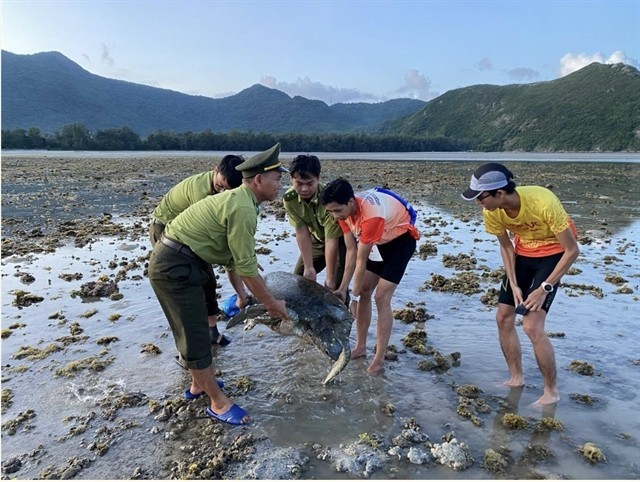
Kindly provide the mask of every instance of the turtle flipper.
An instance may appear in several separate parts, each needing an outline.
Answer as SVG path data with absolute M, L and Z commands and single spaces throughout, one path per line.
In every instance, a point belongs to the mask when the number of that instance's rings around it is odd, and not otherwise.
M 235 315 L 228 320 L 226 327 L 228 329 L 233 327 L 239 324 L 246 323 L 250 319 L 258 318 L 266 314 L 267 310 L 263 304 L 254 304 L 256 305 L 251 305 L 245 308 Z

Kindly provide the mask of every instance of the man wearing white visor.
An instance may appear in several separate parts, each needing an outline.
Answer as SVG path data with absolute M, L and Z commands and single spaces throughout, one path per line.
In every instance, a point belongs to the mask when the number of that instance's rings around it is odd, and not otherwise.
M 556 381 L 556 365 L 553 347 L 545 332 L 545 320 L 558 288 L 561 278 L 569 269 L 579 254 L 575 226 L 559 200 L 553 192 L 541 186 L 528 186 L 516 187 L 511 171 L 501 164 L 489 163 L 478 168 L 472 176 L 469 188 L 461 194 L 465 200 L 475 200 L 482 209 L 486 232 L 497 236 L 505 271 L 501 286 L 496 317 L 500 343 L 510 374 L 510 379 L 503 383 L 510 388 L 525 385 L 521 359 L 521 346 L 515 326 L 516 313 L 523 315 L 523 328 L 532 343 L 536 359 L 544 381 L 544 394 L 533 404 L 546 405 L 555 403 L 560 399 Z

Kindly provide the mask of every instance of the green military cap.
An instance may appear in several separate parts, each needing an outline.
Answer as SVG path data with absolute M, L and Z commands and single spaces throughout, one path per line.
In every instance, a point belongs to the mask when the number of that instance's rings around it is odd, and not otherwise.
M 250 178 L 256 175 L 271 171 L 289 172 L 287 168 L 283 166 L 282 162 L 278 158 L 280 151 L 280 143 L 277 143 L 271 148 L 265 151 L 255 155 L 236 167 L 236 170 L 241 171 L 243 178 Z

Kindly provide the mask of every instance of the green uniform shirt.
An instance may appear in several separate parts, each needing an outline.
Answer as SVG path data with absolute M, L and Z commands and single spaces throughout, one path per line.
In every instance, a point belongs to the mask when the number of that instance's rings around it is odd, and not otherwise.
M 168 237 L 186 245 L 207 263 L 221 265 L 243 277 L 253 277 L 258 275 L 258 262 L 255 250 L 255 236 L 257 228 L 258 204 L 256 197 L 248 187 L 242 185 L 236 189 L 228 190 L 214 196 L 209 196 L 187 208 L 166 226 L 165 233 Z
M 163 198 L 153 212 L 153 217 L 166 224 L 191 205 L 209 196 L 214 194 L 212 186 L 214 171 L 211 170 L 206 172 L 194 175 L 185 179 L 173 187 Z
M 318 189 L 310 201 L 302 200 L 293 187 L 289 188 L 283 196 L 284 207 L 289 218 L 290 225 L 297 229 L 304 226 L 308 227 L 309 231 L 319 242 L 324 243 L 325 239 L 331 239 L 343 236 L 342 230 L 332 216 L 318 200 L 319 193 L 324 189 L 324 185 L 319 184 Z

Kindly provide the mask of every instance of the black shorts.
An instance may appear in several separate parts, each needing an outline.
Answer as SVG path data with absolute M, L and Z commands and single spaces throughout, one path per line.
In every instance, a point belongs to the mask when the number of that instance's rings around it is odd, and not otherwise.
M 564 253 L 560 253 L 543 257 L 536 257 L 516 256 L 515 261 L 515 272 L 517 282 L 523 293 L 523 299 L 526 300 L 529 294 L 540 286 L 553 271 Z M 515 306 L 512 291 L 506 275 L 502 279 L 498 302 L 512 306 Z M 546 312 L 548 312 L 557 292 L 559 284 L 558 282 L 551 293 L 548 293 L 541 308 Z
M 387 243 L 378 245 L 377 246 L 383 261 L 377 261 L 367 260 L 367 270 L 394 284 L 399 284 L 405 272 L 407 266 L 416 249 L 416 241 L 409 232 L 405 233 Z

